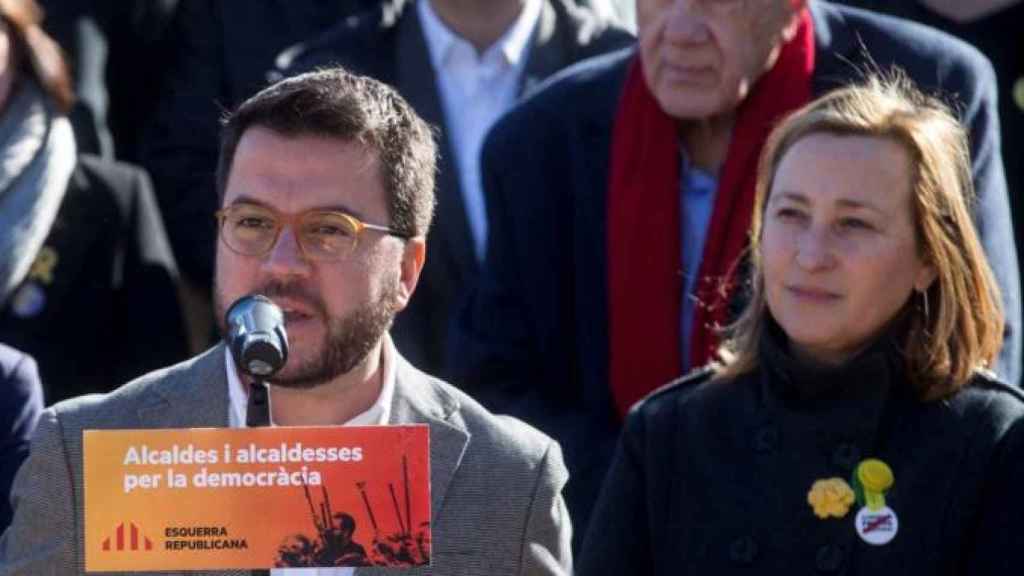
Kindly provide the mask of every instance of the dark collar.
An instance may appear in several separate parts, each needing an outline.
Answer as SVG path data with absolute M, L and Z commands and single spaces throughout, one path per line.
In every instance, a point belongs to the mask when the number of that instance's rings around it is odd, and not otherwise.
M 760 360 L 766 371 L 771 372 L 774 392 L 784 401 L 798 405 L 826 404 L 877 396 L 881 388 L 886 388 L 900 368 L 900 349 L 892 330 L 886 332 L 852 358 L 840 365 L 829 365 L 798 359 L 791 353 L 787 337 L 775 321 L 768 318 L 760 339 Z
M 904 396 L 909 392 L 901 350 L 895 335 L 901 332 L 899 321 L 854 357 L 839 366 L 812 364 L 796 359 L 790 352 L 787 338 L 775 321 L 769 318 L 760 338 L 761 394 L 765 407 L 777 418 L 785 419 L 808 429 L 842 431 L 848 433 L 874 435 L 887 404 L 893 396 Z

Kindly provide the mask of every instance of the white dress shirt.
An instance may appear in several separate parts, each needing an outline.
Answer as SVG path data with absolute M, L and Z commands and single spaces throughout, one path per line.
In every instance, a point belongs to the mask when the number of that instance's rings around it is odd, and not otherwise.
M 394 346 L 389 336 L 385 335 L 382 345 L 380 370 L 382 375 L 382 385 L 380 394 L 374 404 L 369 408 L 343 424 L 345 426 L 383 425 L 389 422 L 391 405 L 396 383 L 395 351 Z M 247 409 L 248 391 L 237 374 L 237 368 L 229 349 L 225 356 L 226 371 L 229 391 L 229 425 L 233 428 L 245 427 Z M 271 570 L 271 576 L 351 576 L 354 572 L 354 568 L 284 568 Z M 272 398 L 272 388 L 270 392 Z
M 417 7 L 432 65 L 434 69 L 441 103 L 445 118 L 445 129 L 451 142 L 476 256 L 482 261 L 486 248 L 487 223 L 485 202 L 482 189 L 479 158 L 484 138 L 491 127 L 516 101 L 532 35 L 541 14 L 541 0 L 526 0 L 516 20 L 494 44 L 480 53 L 467 41 L 455 34 L 441 21 L 428 0 L 419 0 Z

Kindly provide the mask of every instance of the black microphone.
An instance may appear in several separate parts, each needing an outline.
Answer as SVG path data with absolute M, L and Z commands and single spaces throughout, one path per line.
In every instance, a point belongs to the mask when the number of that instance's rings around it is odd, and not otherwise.
M 235 361 L 243 372 L 259 380 L 268 378 L 281 369 L 285 365 L 288 355 L 288 344 L 283 312 L 267 297 L 260 295 L 250 295 L 241 298 L 231 305 L 226 314 L 227 340 Z

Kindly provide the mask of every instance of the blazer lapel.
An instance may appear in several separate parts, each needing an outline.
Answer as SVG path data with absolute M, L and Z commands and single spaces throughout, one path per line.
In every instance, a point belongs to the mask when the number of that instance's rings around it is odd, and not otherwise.
M 429 427 L 429 435 L 432 525 L 443 506 L 446 491 L 460 463 L 470 438 L 469 433 L 461 426 L 452 421 L 452 416 L 459 408 L 458 400 L 444 392 L 430 377 L 416 369 L 396 352 L 394 356 L 397 362 L 395 395 L 392 406 L 391 424 L 426 423 Z
M 138 416 L 147 428 L 178 428 L 225 427 L 229 425 L 228 415 L 229 403 L 225 362 L 226 347 L 219 344 L 194 359 L 185 368 L 167 376 L 166 385 L 155 388 L 159 391 L 138 409 Z M 253 573 L 248 570 L 189 572 L 188 574 L 216 576 L 249 576 Z
M 573 177 L 580 180 L 571 186 L 569 204 L 574 207 L 573 218 L 573 260 L 576 270 L 574 285 L 578 346 L 581 355 L 582 381 L 600 385 L 583 388 L 586 394 L 600 394 L 597 402 L 607 404 L 608 386 L 608 338 L 607 250 L 606 246 L 608 181 L 611 164 L 611 143 L 620 94 L 631 57 L 623 60 L 618 66 L 616 80 L 607 84 L 602 94 L 595 96 L 581 122 L 578 134 L 582 149 L 588 150 L 583 163 L 574 167 Z
M 435 526 L 448 488 L 470 440 L 469 432 L 451 420 L 452 416 L 459 408 L 458 400 L 445 393 L 430 377 L 416 369 L 395 350 L 394 357 L 396 361 L 396 385 L 389 424 L 427 424 L 429 428 L 429 452 L 431 507 L 431 527 Z M 400 572 L 386 569 L 374 569 L 372 574 L 387 574 Z M 366 570 L 356 568 L 355 575 L 367 574 Z M 414 570 L 410 573 L 420 574 L 421 570 Z
M 167 385 L 159 387 L 159 391 L 138 409 L 139 418 L 147 427 L 159 428 L 226 427 L 230 424 L 228 418 L 229 403 L 225 362 L 226 347 L 219 344 L 192 360 L 186 368 L 169 374 Z
M 444 112 L 439 95 L 436 77 L 416 7 L 412 5 L 407 7 L 397 26 L 397 76 L 395 80 L 396 87 L 425 121 L 439 129 L 439 160 L 436 186 L 437 200 L 437 225 L 431 236 L 438 247 L 442 247 L 460 270 L 475 270 L 477 266 L 454 155 L 454 148 L 448 135 Z

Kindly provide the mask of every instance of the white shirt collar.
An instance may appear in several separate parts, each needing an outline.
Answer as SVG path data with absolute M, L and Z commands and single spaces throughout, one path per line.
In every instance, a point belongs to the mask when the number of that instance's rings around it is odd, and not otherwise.
M 541 0 L 526 0 L 517 18 L 499 39 L 479 57 L 483 62 L 496 53 L 503 56 L 507 65 L 516 66 L 524 59 L 534 30 L 540 17 L 542 5 Z M 447 27 L 434 10 L 429 0 L 419 0 L 417 4 L 418 13 L 433 66 L 437 70 L 444 69 L 446 61 L 454 47 L 461 44 L 473 48 L 467 41 L 458 36 Z
M 372 406 L 343 424 L 349 426 L 382 425 L 389 423 L 392 402 L 396 385 L 396 351 L 389 335 L 385 334 L 381 348 L 381 361 L 382 385 L 380 394 Z M 226 348 L 225 361 L 229 399 L 229 425 L 233 428 L 245 427 L 248 393 L 237 373 L 237 368 L 229 348 Z M 272 400 L 273 391 L 272 387 L 270 392 Z

